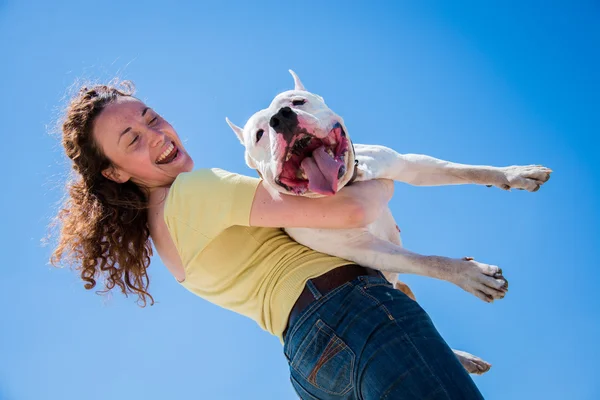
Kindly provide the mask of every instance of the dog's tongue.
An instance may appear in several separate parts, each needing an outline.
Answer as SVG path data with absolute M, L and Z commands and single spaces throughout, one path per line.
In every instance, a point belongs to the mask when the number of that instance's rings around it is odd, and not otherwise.
M 313 192 L 325 195 L 331 195 L 336 193 L 339 180 L 340 170 L 343 166 L 345 168 L 343 161 L 336 160 L 327 153 L 323 145 L 313 151 L 312 157 L 307 157 L 302 161 L 301 165 L 308 178 L 309 182 L 308 187 Z

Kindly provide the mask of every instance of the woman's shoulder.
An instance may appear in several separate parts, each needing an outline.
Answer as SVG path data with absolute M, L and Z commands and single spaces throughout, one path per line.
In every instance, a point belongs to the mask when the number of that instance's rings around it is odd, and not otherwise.
M 238 201 L 234 199 L 253 197 L 259 179 L 232 172 L 219 168 L 202 168 L 193 171 L 180 173 L 164 195 L 165 203 L 164 201 L 165 214 L 170 214 L 170 210 L 179 209 L 197 208 L 201 205 L 211 206 L 212 209 L 216 206 L 224 206 L 229 203 Z
M 212 168 L 201 168 L 188 172 L 183 172 L 178 175 L 173 183 L 171 187 L 178 185 L 184 184 L 190 184 L 194 182 L 201 181 L 210 181 L 221 180 L 226 179 L 232 177 L 245 176 L 234 172 L 231 172 L 221 168 L 214 167 Z
M 166 190 L 167 200 L 176 196 L 181 193 L 184 196 L 188 196 L 190 191 L 194 191 L 201 188 L 205 185 L 220 179 L 221 176 L 224 170 L 217 168 L 202 168 L 191 171 L 180 173 Z
M 245 175 L 219 168 L 202 168 L 193 171 L 181 173 L 177 176 L 170 188 L 169 192 L 180 192 L 188 194 L 200 191 L 204 192 L 208 190 L 215 192 L 224 191 L 228 191 L 230 187 L 246 184 L 256 185 L 259 178 Z

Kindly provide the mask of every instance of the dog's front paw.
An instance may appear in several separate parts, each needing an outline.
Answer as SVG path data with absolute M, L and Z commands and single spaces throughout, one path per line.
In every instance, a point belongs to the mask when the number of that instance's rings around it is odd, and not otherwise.
M 470 257 L 466 257 L 458 260 L 453 260 L 456 274 L 455 283 L 466 291 L 489 303 L 495 300 L 504 298 L 508 290 L 508 282 L 502 274 L 502 270 L 497 266 L 480 263 Z
M 493 185 L 486 185 L 489 186 L 496 186 L 506 190 L 514 189 L 525 190 L 532 192 L 539 190 L 542 185 L 549 180 L 552 170 L 540 165 L 530 165 L 528 166 L 512 166 L 499 168 L 500 173 Z
M 491 364 L 471 354 L 466 352 L 452 349 L 453 351 L 463 367 L 470 373 L 473 374 L 481 375 L 487 372 L 491 368 Z

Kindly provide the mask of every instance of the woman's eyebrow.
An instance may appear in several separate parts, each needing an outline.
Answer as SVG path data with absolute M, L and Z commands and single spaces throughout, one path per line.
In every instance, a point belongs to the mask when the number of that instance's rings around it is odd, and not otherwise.
M 122 136 L 124 135 L 132 129 L 131 127 L 127 127 L 120 135 L 118 141 L 118 145 L 120 141 Z M 150 108 L 151 107 L 145 107 L 142 112 L 141 115 L 143 117 L 144 117 L 146 113 Z

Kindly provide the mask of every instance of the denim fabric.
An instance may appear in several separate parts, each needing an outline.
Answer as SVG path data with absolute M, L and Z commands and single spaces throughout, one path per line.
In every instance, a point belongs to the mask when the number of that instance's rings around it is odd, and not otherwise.
M 479 399 L 483 398 L 472 380 L 434 326 L 430 318 L 420 306 L 400 291 L 395 289 L 382 277 L 361 276 L 322 296 L 310 281 L 307 285 L 316 298 L 289 329 L 284 340 L 284 352 L 290 367 L 291 383 L 301 399 L 395 400 L 408 399 Z

